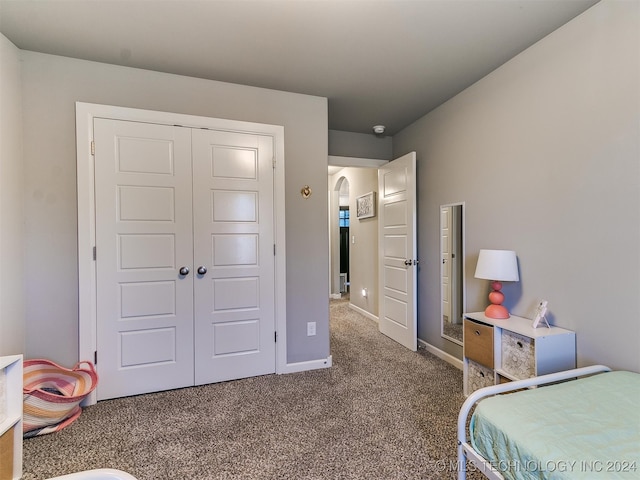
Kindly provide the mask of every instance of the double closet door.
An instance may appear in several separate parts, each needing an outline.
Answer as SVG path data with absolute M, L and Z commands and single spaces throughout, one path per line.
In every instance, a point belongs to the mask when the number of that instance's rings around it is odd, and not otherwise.
M 98 400 L 229 380 L 275 372 L 273 172 L 273 138 L 265 135 L 200 129 L 97 118 L 94 122 L 95 156 L 97 365 L 100 381 L 97 390 Z

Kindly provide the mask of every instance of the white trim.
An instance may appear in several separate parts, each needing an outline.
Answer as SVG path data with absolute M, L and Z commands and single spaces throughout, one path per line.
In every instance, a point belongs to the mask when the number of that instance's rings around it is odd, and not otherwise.
M 379 322 L 379 321 L 378 317 L 367 311 L 351 303 L 349 303 L 349 308 L 350 308 L 364 316 L 372 320 L 377 323 Z
M 95 118 L 104 118 L 167 125 L 180 125 L 186 127 L 210 129 L 267 135 L 274 137 L 274 153 L 276 161 L 274 175 L 274 236 L 276 244 L 275 271 L 275 311 L 278 340 L 276 347 L 276 373 L 284 373 L 289 367 L 287 363 L 286 316 L 285 176 L 284 139 L 284 127 L 257 123 L 137 109 L 104 105 L 76 102 L 77 199 L 78 209 L 78 273 L 79 359 L 93 360 L 96 347 L 96 272 L 93 257 L 93 247 L 95 243 L 94 163 L 90 147 L 93 137 L 93 123 Z M 87 406 L 96 403 L 95 391 L 87 399 Z
M 330 368 L 332 365 L 332 355 L 329 355 L 326 359 L 322 359 L 292 363 L 286 364 L 284 368 L 276 373 L 282 374 L 295 373 L 305 371 L 327 368 Z
M 462 360 L 457 358 L 430 344 L 421 339 L 418 339 L 418 343 L 422 345 L 428 352 L 434 355 L 452 365 L 461 370 L 463 370 L 463 364 Z
M 287 346 L 286 283 L 286 243 L 285 214 L 285 166 L 284 127 L 276 127 L 277 131 L 274 137 L 274 153 L 276 161 L 274 173 L 274 208 L 275 212 L 274 223 L 274 240 L 276 244 L 275 271 L 275 302 L 276 328 L 278 339 L 276 346 L 276 373 L 280 373 L 287 367 Z
M 330 299 L 336 300 L 340 300 L 342 297 L 343 296 L 339 293 L 331 293 L 329 296 Z

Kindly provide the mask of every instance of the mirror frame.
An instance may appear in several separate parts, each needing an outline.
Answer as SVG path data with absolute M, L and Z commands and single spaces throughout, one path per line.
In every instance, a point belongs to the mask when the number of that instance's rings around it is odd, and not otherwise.
M 442 219 L 442 209 L 448 207 L 461 207 L 461 226 L 460 230 L 461 254 L 461 270 L 460 289 L 462 298 L 461 301 L 461 310 L 460 315 L 463 314 L 466 308 L 466 282 L 465 267 L 464 263 L 466 258 L 465 239 L 465 202 L 455 202 L 453 203 L 440 205 L 439 210 L 439 223 L 440 227 L 439 231 L 440 237 L 439 242 L 440 248 L 439 252 L 440 262 L 440 276 L 439 280 L 441 288 L 440 303 L 440 314 L 439 321 L 440 323 L 441 337 L 445 339 L 461 346 L 463 345 L 463 341 L 454 338 L 445 334 L 444 329 L 443 289 L 442 284 L 443 271 L 444 271 L 442 254 L 443 250 L 442 233 L 443 228 Z

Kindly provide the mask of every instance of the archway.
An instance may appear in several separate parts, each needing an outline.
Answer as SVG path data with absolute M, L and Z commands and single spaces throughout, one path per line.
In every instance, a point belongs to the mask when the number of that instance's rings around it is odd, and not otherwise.
M 329 213 L 330 218 L 331 264 L 330 272 L 331 286 L 331 298 L 340 298 L 349 291 L 349 224 L 350 220 L 349 201 L 349 180 L 342 175 L 335 182 L 331 191 L 331 195 Z

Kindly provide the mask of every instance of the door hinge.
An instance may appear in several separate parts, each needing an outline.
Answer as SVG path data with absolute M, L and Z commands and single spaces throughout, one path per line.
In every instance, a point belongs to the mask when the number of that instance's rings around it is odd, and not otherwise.
M 97 258 L 97 250 L 96 246 L 93 246 L 93 260 L 95 261 Z
M 97 365 L 97 351 L 94 351 L 94 365 Z
M 91 149 L 91 155 L 95 155 L 95 141 L 91 141 L 90 147 Z
M 272 160 L 272 166 L 274 170 L 276 167 L 276 159 L 274 156 Z
M 274 244 L 273 247 L 273 255 L 276 256 L 276 244 Z
M 274 342 L 277 342 L 277 331 L 274 331 Z

